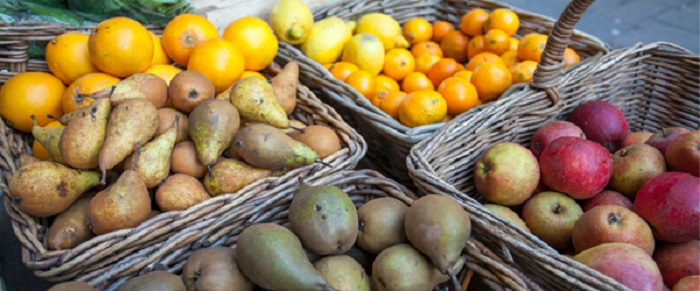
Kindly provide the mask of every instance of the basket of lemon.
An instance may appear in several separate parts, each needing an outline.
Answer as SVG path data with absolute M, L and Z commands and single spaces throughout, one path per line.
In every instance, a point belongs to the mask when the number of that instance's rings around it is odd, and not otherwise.
M 172 19 L 158 36 L 136 21 L 126 17 L 113 17 L 99 23 L 87 34 L 62 29 L 43 30 L 41 38 L 46 39 L 46 60 L 33 62 L 36 66 L 23 68 L 31 71 L 16 72 L 0 87 L 0 160 L 0 189 L 14 232 L 21 243 L 24 264 L 37 276 L 49 281 L 82 280 L 100 284 L 112 276 L 151 267 L 174 249 L 207 246 L 225 237 L 232 228 L 226 216 L 235 216 L 239 206 L 254 198 L 264 199 L 267 194 L 283 189 L 300 178 L 309 181 L 335 172 L 354 168 L 367 149 L 365 142 L 331 107 L 323 103 L 299 80 L 296 62 L 281 66 L 273 62 L 277 49 L 277 39 L 265 21 L 252 17 L 243 17 L 232 21 L 221 36 L 214 25 L 205 18 L 194 14 L 181 14 Z M 16 35 L 0 35 L 0 41 L 27 42 Z M 253 33 L 263 40 L 252 44 L 246 35 Z
M 326 92 L 324 100 L 337 109 L 345 119 L 361 133 L 369 145 L 367 157 L 362 161 L 410 187 L 411 183 L 406 173 L 405 161 L 411 147 L 431 134 L 456 115 L 471 114 L 476 107 L 489 106 L 512 84 L 529 82 L 555 20 L 494 1 L 346 1 L 313 11 L 313 21 L 309 13 L 303 18 L 304 13 L 291 14 L 298 19 L 307 19 L 306 23 L 300 20 L 288 27 L 283 25 L 293 11 L 303 11 L 303 7 L 293 8 L 301 1 L 281 0 L 277 5 L 279 13 L 271 13 L 270 22 L 274 24 L 278 17 L 278 26 L 272 25 L 282 40 L 279 58 L 283 62 L 294 60 L 299 62 L 303 69 L 302 78 L 310 87 Z M 607 52 L 608 46 L 595 37 L 576 31 L 567 52 L 567 65 Z M 476 68 L 486 62 L 481 71 Z

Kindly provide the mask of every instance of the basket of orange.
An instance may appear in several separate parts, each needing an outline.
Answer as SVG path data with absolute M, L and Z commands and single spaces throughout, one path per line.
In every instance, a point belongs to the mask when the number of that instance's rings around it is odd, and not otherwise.
M 496 102 L 498 106 L 485 108 L 470 116 L 463 115 L 414 147 L 407 161 L 409 172 L 421 193 L 438 193 L 458 199 L 472 211 L 502 222 L 508 221 L 508 226 L 500 230 L 511 239 L 502 241 L 505 258 L 519 264 L 520 270 L 546 289 L 653 290 L 671 289 L 682 290 L 698 276 L 693 276 L 681 283 L 683 276 L 698 275 L 697 260 L 671 259 L 670 252 L 686 258 L 697 257 L 699 212 L 695 201 L 700 200 L 698 165 L 700 89 L 700 57 L 676 45 L 667 43 L 638 44 L 628 48 L 614 50 L 600 59 L 574 68 L 565 75 L 560 74 L 564 49 L 576 22 L 567 22 L 555 27 L 551 34 L 562 37 L 549 40 L 532 82 L 527 86 L 513 87 Z M 565 13 L 578 18 L 593 1 L 572 1 Z M 682 268 L 688 273 L 673 273 Z
M 434 132 L 455 116 L 462 114 L 472 114 L 474 108 L 491 105 L 510 85 L 529 82 L 555 20 L 494 1 L 434 1 L 378 1 L 366 2 L 346 1 L 314 11 L 313 30 L 303 39 L 282 38 L 280 58 L 283 62 L 294 60 L 300 62 L 303 68 L 302 79 L 313 88 L 326 92 L 327 102 L 339 111 L 343 117 L 361 133 L 369 145 L 367 158 L 362 161 L 368 166 L 377 169 L 407 185 L 412 185 L 406 173 L 405 159 L 411 147 Z M 568 65 L 608 51 L 608 46 L 595 37 L 576 31 L 567 53 Z
M 0 89 L 0 157 L 1 189 L 5 207 L 16 235 L 22 246 L 23 262 L 37 276 L 48 281 L 81 280 L 98 286 L 119 276 L 155 267 L 157 262 L 175 250 L 207 246 L 226 237 L 233 228 L 230 224 L 240 206 L 254 198 L 261 199 L 301 178 L 309 180 L 354 167 L 367 149 L 363 138 L 334 111 L 299 81 L 296 62 L 282 66 L 272 61 L 277 52 L 277 39 L 265 21 L 252 16 L 232 20 L 221 35 L 209 19 L 193 14 L 180 14 L 163 27 L 162 36 L 153 33 L 138 22 L 126 17 L 113 17 L 99 23 L 86 34 L 63 27 L 25 36 L 0 34 L 2 41 L 18 44 L 39 38 L 46 40 L 46 60 L 24 60 L 26 71 L 13 71 Z

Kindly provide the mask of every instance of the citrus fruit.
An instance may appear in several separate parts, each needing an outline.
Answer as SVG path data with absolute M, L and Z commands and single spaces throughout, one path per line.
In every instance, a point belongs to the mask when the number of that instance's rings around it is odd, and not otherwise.
M 454 74 L 453 77 L 456 77 L 464 79 L 470 82 L 471 82 L 471 76 L 473 75 L 473 71 L 466 70 L 462 70 Z
M 45 160 L 49 158 L 50 154 L 46 149 L 39 141 L 35 139 L 33 142 L 32 146 L 32 150 L 33 156 L 41 160 Z M 59 121 L 55 120 L 50 122 L 45 126 L 43 127 L 47 128 L 61 128 L 65 127 Z
M 499 29 L 490 29 L 484 36 L 484 50 L 490 52 L 500 55 L 510 50 L 511 43 L 510 42 L 510 38 L 503 30 Z
M 347 78 L 346 83 L 358 91 L 362 95 L 368 99 L 370 99 L 374 96 L 376 88 L 376 77 L 370 73 L 365 71 L 358 71 L 353 73 Z
M 576 63 L 580 62 L 580 57 L 578 53 L 572 49 L 567 47 L 564 53 L 563 58 L 565 62 L 563 68 L 566 68 Z
M 442 82 L 438 87 L 438 93 L 445 99 L 447 106 L 447 113 L 451 115 L 457 115 L 467 111 L 476 106 L 478 98 L 477 92 L 474 86 L 466 79 L 458 77 L 449 77 Z
M 454 30 L 454 26 L 450 23 L 446 21 L 436 21 L 433 25 L 433 33 L 432 40 L 435 42 L 439 43 L 447 33 L 453 30 Z
M 167 54 L 173 61 L 182 66 L 187 66 L 191 52 L 198 43 L 211 38 L 215 38 L 219 36 L 217 29 L 209 20 L 201 16 L 193 14 L 182 14 L 173 18 L 164 28 L 161 41 L 164 49 Z
M 434 90 L 434 86 L 431 80 L 424 73 L 418 72 L 412 72 L 406 76 L 403 80 L 401 84 L 401 88 L 403 92 L 410 93 L 415 91 L 426 90 Z
M 478 66 L 483 63 L 487 62 L 503 64 L 505 65 L 502 59 L 497 55 L 493 53 L 489 52 L 483 52 L 476 55 L 470 59 L 466 66 L 466 70 L 475 71 Z
M 244 64 L 245 61 L 243 55 L 233 43 L 227 40 L 219 38 L 213 38 L 201 42 L 195 46 L 191 53 L 187 68 L 189 70 L 199 72 L 208 78 L 214 86 L 217 94 L 223 91 L 240 79 L 245 69 Z
M 300 44 L 306 41 L 313 27 L 314 21 L 313 15 L 307 5 L 302 0 L 280 0 L 274 4 L 270 11 L 268 21 L 276 36 L 282 41 L 292 44 Z
M 400 87 L 397 81 L 396 80 L 385 75 L 378 75 L 375 80 L 376 85 L 375 94 L 376 95 L 382 94 L 386 94 L 389 92 L 395 91 L 399 91 Z
M 497 63 L 485 62 L 478 66 L 472 75 L 470 81 L 476 89 L 480 100 L 485 103 L 486 102 L 497 99 L 500 95 L 512 85 L 512 77 L 510 71 L 501 63 Z
M 48 67 L 51 72 L 65 84 L 69 84 L 85 74 L 99 71 L 91 62 L 88 49 L 88 42 L 89 36 L 85 34 L 75 32 L 71 32 L 57 36 L 48 42 L 45 51 L 45 56 Z
M 378 108 L 390 116 L 394 119 L 398 119 L 398 113 L 400 105 L 404 101 L 408 94 L 402 91 L 391 91 L 383 98 L 379 102 L 377 106 Z
M 477 35 L 470 39 L 467 49 L 467 54 L 468 58 L 472 58 L 476 55 L 480 53 L 485 51 L 484 44 L 484 36 L 482 35 Z
M 386 14 L 377 12 L 365 14 L 356 22 L 355 34 L 369 33 L 377 37 L 382 44 L 385 51 L 388 51 L 394 47 L 407 48 L 408 44 L 405 38 L 403 37 L 401 28 L 398 22 L 390 16 Z
M 90 60 L 99 70 L 118 77 L 127 77 L 133 74 L 145 71 L 150 65 L 153 58 L 154 48 L 153 40 L 147 29 L 138 22 L 129 18 L 120 16 L 111 18 L 100 22 L 91 32 L 88 41 Z
M 511 68 L 517 63 L 521 61 L 518 57 L 517 51 L 511 50 L 502 54 L 500 57 L 503 61 L 507 68 Z
M 48 117 L 49 114 L 60 118 L 63 114 L 61 98 L 65 90 L 65 86 L 61 80 L 51 74 L 43 72 L 24 72 L 16 75 L 7 80 L 5 84 L 0 88 L 0 117 L 9 122 L 13 128 L 25 132 L 30 132 L 33 125 L 33 121 L 30 115 L 36 115 L 37 125 L 44 126 L 53 120 Z
M 458 30 L 454 30 L 447 33 L 444 37 L 440 43 L 440 45 L 446 58 L 452 58 L 459 62 L 465 62 L 468 58 L 468 46 L 469 38 L 460 31 Z
M 169 65 L 155 64 L 157 65 L 153 65 L 147 69 L 144 73 L 150 73 L 158 76 L 164 79 L 169 86 L 171 79 L 180 72 L 182 71 L 182 70 L 172 65 L 167 64 Z
M 387 52 L 385 56 L 384 61 L 383 73 L 389 77 L 394 79 L 398 81 L 402 80 L 405 76 L 414 71 L 415 67 L 415 60 L 411 52 L 406 49 L 395 48 Z
M 532 61 L 539 62 L 542 53 L 546 45 L 547 40 L 548 36 L 542 34 L 533 33 L 525 35 L 521 38 L 517 48 L 518 53 L 518 57 L 522 60 L 528 60 Z
M 410 44 L 414 44 L 422 42 L 428 41 L 432 38 L 433 32 L 433 28 L 431 24 L 425 19 L 420 17 L 415 17 L 406 22 L 403 27 L 403 36 Z
M 383 69 L 385 60 L 385 51 L 382 44 L 376 36 L 368 33 L 362 33 L 353 36 L 343 49 L 342 57 L 342 61 L 355 64 L 360 70 L 368 72 L 374 76 L 375 76 Z
M 315 23 L 311 32 L 306 41 L 302 43 L 300 48 L 306 56 L 319 63 L 335 63 L 342 53 L 344 46 L 352 36 L 352 32 L 347 23 L 338 17 L 328 17 Z
M 533 61 L 524 61 L 516 64 L 510 69 L 512 78 L 512 84 L 522 83 L 526 83 L 531 81 L 535 70 L 536 70 L 538 63 Z
M 161 38 L 154 33 L 149 31 L 149 35 L 150 34 L 153 41 L 154 46 L 154 50 L 153 57 L 151 62 L 151 66 L 156 65 L 166 65 L 171 64 L 172 61 L 170 59 L 165 52 L 164 47 L 163 49 Z
M 267 81 L 267 79 L 262 73 L 255 71 L 244 71 L 240 78 L 241 79 L 252 76 L 260 78 Z
M 409 127 L 413 127 L 440 122 L 444 119 L 447 112 L 447 105 L 445 100 L 438 92 L 430 90 L 424 90 L 422 91 L 416 91 L 411 93 L 404 99 L 399 108 L 398 114 L 398 118 L 400 122 Z
M 415 58 L 423 54 L 428 54 L 440 57 L 443 57 L 443 53 L 442 49 L 438 43 L 431 41 L 421 42 L 416 44 L 411 48 L 411 52 Z
M 464 69 L 462 65 L 455 60 L 450 58 L 443 58 L 432 66 L 427 75 L 432 82 L 432 84 L 436 87 L 445 79 L 454 75 L 455 73 Z
M 518 31 L 520 24 L 518 15 L 511 10 L 503 8 L 499 8 L 494 10 L 490 13 L 488 18 L 484 24 L 484 31 L 488 31 L 492 29 L 500 29 L 507 33 L 510 37 Z
M 329 69 L 330 73 L 337 79 L 341 81 L 345 82 L 348 76 L 353 73 L 359 70 L 359 68 L 354 64 L 347 62 L 337 62 L 332 65 Z
M 120 79 L 111 75 L 104 73 L 98 72 L 96 73 L 90 73 L 83 76 L 72 83 L 67 88 L 62 95 L 62 109 L 64 113 L 69 113 L 79 108 L 87 106 L 92 102 L 93 98 L 87 98 L 80 95 L 91 94 L 108 87 L 113 86 L 120 82 Z
M 513 50 L 517 51 L 518 45 L 520 40 L 515 37 L 510 36 L 510 46 L 509 50 Z
M 463 33 L 469 36 L 474 36 L 484 34 L 483 25 L 489 17 L 489 13 L 483 9 L 477 8 L 479 9 L 473 9 L 462 16 L 460 23 L 460 28 Z
M 432 66 L 440 60 L 442 58 L 437 56 L 428 54 L 423 54 L 416 57 L 415 63 L 416 61 L 415 70 L 422 73 L 427 74 Z
M 255 71 L 263 70 L 273 61 L 278 49 L 278 41 L 272 30 L 266 22 L 258 18 L 251 16 L 244 16 L 230 23 L 223 32 L 223 38 L 232 42 L 244 56 L 246 70 Z

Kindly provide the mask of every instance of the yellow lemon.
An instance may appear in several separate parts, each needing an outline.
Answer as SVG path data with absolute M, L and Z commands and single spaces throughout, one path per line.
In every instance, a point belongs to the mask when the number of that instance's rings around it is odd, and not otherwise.
M 307 5 L 300 0 L 279 0 L 271 9 L 268 20 L 276 36 L 282 41 L 292 44 L 300 44 L 306 41 L 314 24 L 313 15 Z
M 383 70 L 385 54 L 383 46 L 380 40 L 374 35 L 366 33 L 354 35 L 345 46 L 342 56 L 342 61 L 355 64 L 360 70 L 368 72 L 374 76 L 378 75 Z
M 317 62 L 322 64 L 329 63 L 334 63 L 340 56 L 343 51 L 344 46 L 352 36 L 351 29 L 343 20 L 337 17 L 329 17 L 315 23 L 312 31 L 307 40 L 301 45 L 301 49 L 306 56 Z

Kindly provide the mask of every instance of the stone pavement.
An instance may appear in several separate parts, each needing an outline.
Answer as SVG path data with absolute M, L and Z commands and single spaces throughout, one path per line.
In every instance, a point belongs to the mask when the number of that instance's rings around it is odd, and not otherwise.
M 671 42 L 682 46 L 696 54 L 700 53 L 700 0 L 598 0 L 589 9 L 575 28 L 598 37 L 609 44 L 614 48 L 621 48 L 633 45 L 638 42 L 648 42 L 662 41 Z M 2 249 L 0 253 L 0 271 L 8 290 L 45 290 L 52 285 L 35 277 L 21 262 L 20 247 L 9 223 L 9 219 L 3 206 L 0 211 L 0 245 Z M 500 1 L 525 10 L 556 18 L 560 15 L 568 1 L 560 0 L 502 0 Z M 3 289 L 0 283 L 0 291 Z

